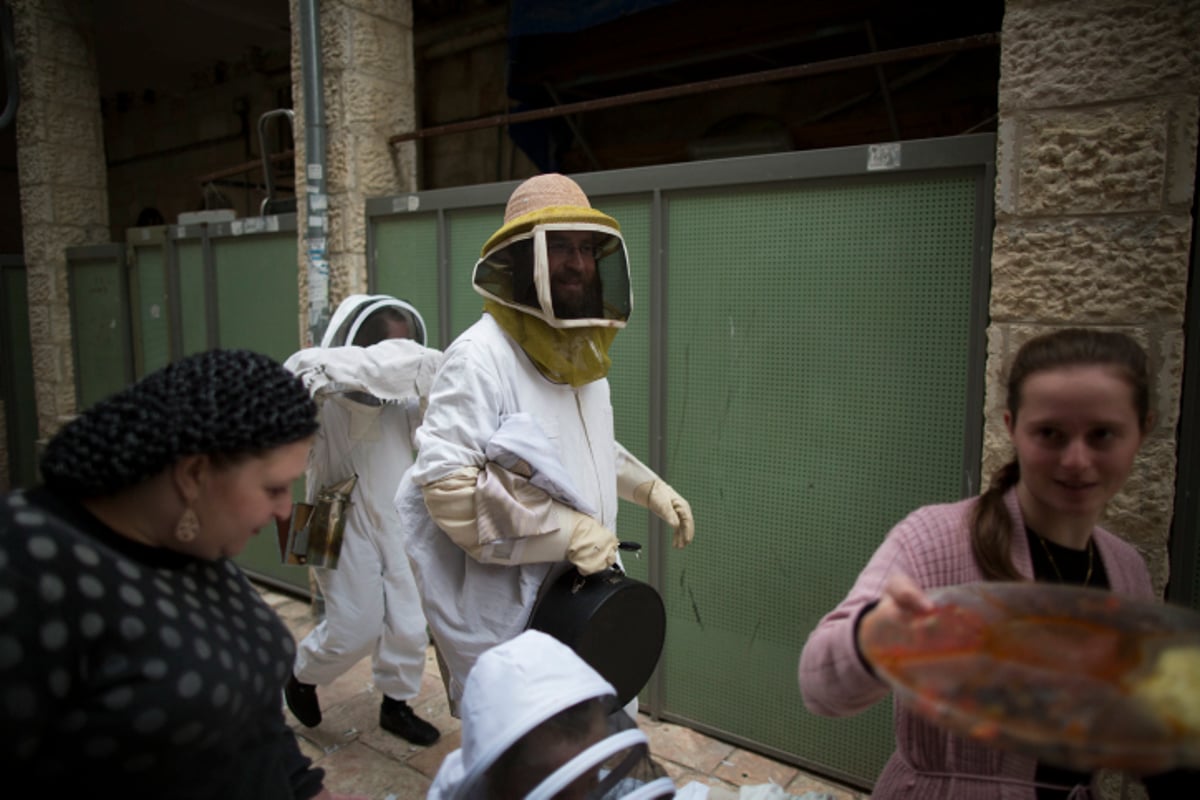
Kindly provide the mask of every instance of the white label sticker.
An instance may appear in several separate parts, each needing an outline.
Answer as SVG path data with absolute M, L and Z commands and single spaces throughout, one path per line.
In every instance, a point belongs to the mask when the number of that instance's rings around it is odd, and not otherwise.
M 307 178 L 311 181 L 320 181 L 323 176 L 323 168 L 321 164 L 313 163 L 307 164 Z
M 893 143 L 877 144 L 868 146 L 869 153 L 867 167 L 868 171 L 895 169 L 901 167 L 901 143 Z
M 419 197 L 412 195 L 401 196 L 392 199 L 392 213 L 411 212 L 418 210 L 420 204 Z

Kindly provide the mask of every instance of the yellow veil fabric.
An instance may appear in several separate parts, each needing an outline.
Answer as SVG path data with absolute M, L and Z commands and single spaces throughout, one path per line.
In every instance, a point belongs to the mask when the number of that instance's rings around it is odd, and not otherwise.
M 619 329 L 614 327 L 555 328 L 538 318 L 489 299 L 484 301 L 484 308 L 530 357 L 543 375 L 552 381 L 578 387 L 605 377 L 611 365 L 608 350 Z

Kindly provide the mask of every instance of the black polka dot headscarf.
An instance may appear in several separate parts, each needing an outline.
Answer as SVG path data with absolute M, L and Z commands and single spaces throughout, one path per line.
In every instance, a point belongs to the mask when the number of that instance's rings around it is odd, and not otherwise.
M 185 455 L 202 454 L 232 460 L 305 439 L 318 429 L 316 406 L 299 379 L 268 356 L 248 350 L 216 349 L 186 357 L 144 377 L 141 381 L 97 403 L 64 426 L 47 444 L 40 466 L 46 486 L 82 497 L 100 496 L 127 488 L 155 475 Z

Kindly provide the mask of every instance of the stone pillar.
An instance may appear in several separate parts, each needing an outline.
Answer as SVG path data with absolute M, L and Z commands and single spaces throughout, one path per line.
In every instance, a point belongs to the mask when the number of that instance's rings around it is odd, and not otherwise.
M 91 0 L 11 0 L 19 65 L 20 104 L 16 120 L 17 152 L 31 338 L 39 437 L 49 437 L 76 409 L 65 247 L 109 242 L 107 182 L 99 92 L 93 42 L 93 8 Z
M 396 147 L 388 146 L 387 137 L 411 128 L 416 120 L 411 0 L 322 0 L 319 4 L 327 147 L 325 175 L 328 206 L 327 256 L 330 264 L 330 313 L 346 295 L 367 291 L 365 202 L 368 197 L 416 191 L 415 143 L 408 142 Z M 298 2 L 291 0 L 293 40 L 293 106 L 296 117 L 296 188 L 300 245 L 301 319 L 302 337 L 307 336 L 307 256 L 303 240 L 306 231 L 304 105 L 300 59 Z
M 1200 109 L 1200 0 L 1008 0 L 1002 31 L 995 230 L 993 242 L 984 464 L 985 479 L 1011 455 L 1001 416 L 1004 402 L 1003 369 L 1019 345 L 1031 335 L 1059 327 L 1090 326 L 1128 331 L 1146 347 L 1152 361 L 1157 421 L 1125 490 L 1111 502 L 1104 525 L 1130 540 L 1145 556 L 1156 589 L 1162 591 L 1168 576 L 1167 545 L 1173 509 L 1176 441 L 1183 363 L 1183 329 L 1192 228 L 1190 212 L 1195 187 L 1198 113 Z

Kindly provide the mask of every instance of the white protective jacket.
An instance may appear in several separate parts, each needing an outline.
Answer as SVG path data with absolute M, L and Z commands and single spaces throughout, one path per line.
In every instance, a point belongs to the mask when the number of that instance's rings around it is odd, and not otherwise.
M 428 409 L 416 437 L 419 448 L 416 464 L 405 474 L 395 498 L 401 526 L 409 532 L 406 546 L 433 637 L 448 668 L 451 702 L 458 705 L 469 669 L 484 651 L 519 634 L 525 627 L 543 581 L 570 567 L 567 562 L 504 566 L 476 562 L 435 525 L 426 508 L 421 488 L 468 467 L 484 469 L 487 445 L 509 414 L 529 413 L 548 438 L 575 490 L 603 526 L 614 531 L 617 509 L 617 454 L 608 382 L 604 378 L 576 388 L 551 382 L 542 376 L 521 348 L 486 314 L 449 346 L 431 391 Z

